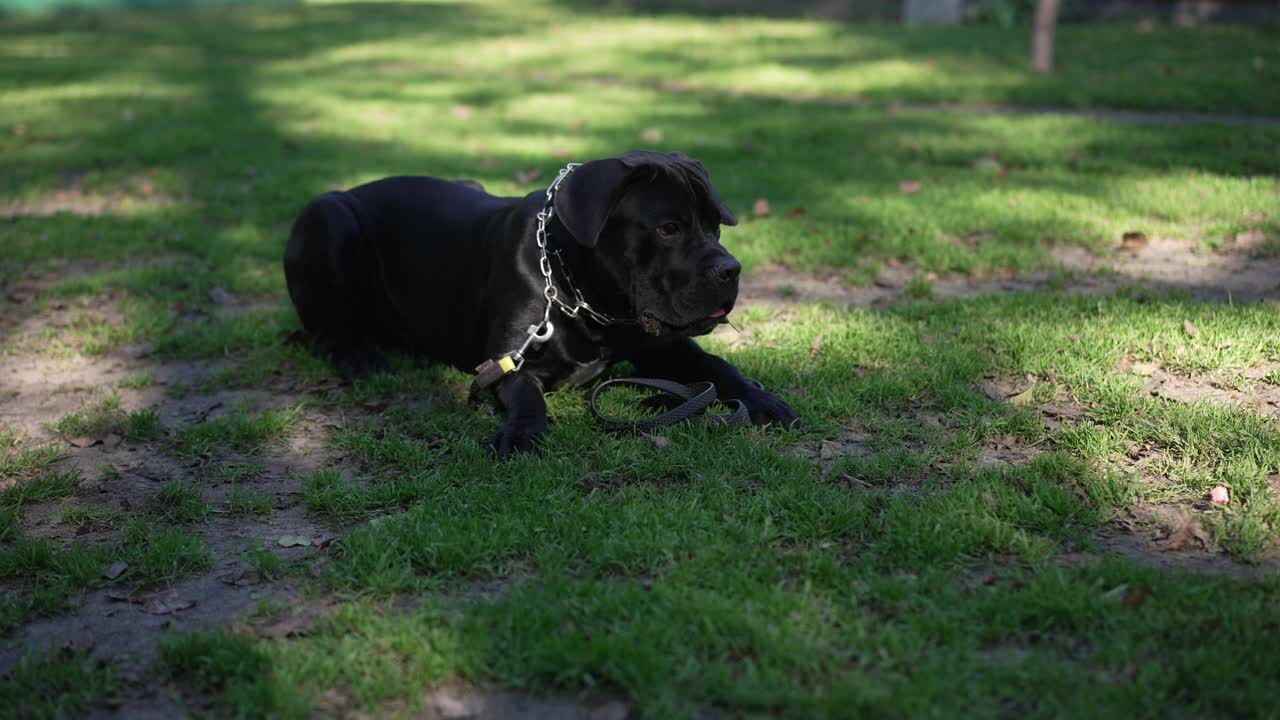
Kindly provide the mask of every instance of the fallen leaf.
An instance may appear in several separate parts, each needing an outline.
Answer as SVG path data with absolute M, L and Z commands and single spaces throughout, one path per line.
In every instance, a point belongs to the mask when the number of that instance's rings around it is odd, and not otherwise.
M 758 217 L 767 217 L 771 212 L 768 200 L 764 198 L 757 198 L 752 205 L 752 215 Z
M 833 441 L 827 440 L 823 440 L 820 445 L 819 452 L 820 458 L 824 460 L 831 460 L 837 455 L 837 446 Z
M 250 586 L 259 584 L 262 580 L 261 575 L 255 570 L 245 568 L 241 568 L 233 572 L 218 578 L 224 583 L 235 586 Z
M 175 590 L 170 590 L 137 597 L 132 601 L 141 603 L 143 612 L 155 615 L 166 615 L 195 607 L 195 601 L 181 598 Z
M 34 294 L 26 290 L 17 289 L 8 293 L 7 298 L 14 303 L 24 303 L 30 301 Z
M 1121 602 L 1124 607 L 1131 609 L 1136 609 L 1145 603 L 1151 592 L 1145 588 L 1138 587 L 1130 590 L 1124 594 Z
M 1006 401 L 1013 405 L 1031 405 L 1034 401 L 1033 393 L 1037 382 L 1033 380 L 1031 386 L 1026 390 L 1010 397 Z
M 1211 502 L 1215 505 L 1225 505 L 1229 504 L 1230 498 L 1230 494 L 1228 488 L 1222 485 L 1218 485 L 1211 489 L 1209 496 Z
M 1149 244 L 1149 239 L 1142 231 L 1129 231 L 1122 234 L 1122 240 L 1120 245 L 1121 249 L 1131 251 L 1140 249 Z
M 212 302 L 217 305 L 227 305 L 235 302 L 235 296 L 224 288 L 219 287 L 215 287 L 210 290 L 209 296 Z
M 1188 336 L 1195 338 L 1200 336 L 1200 331 L 1190 320 L 1184 319 L 1183 326 L 1184 330 Z
M 129 567 L 128 563 L 121 561 L 117 561 L 103 571 L 103 577 L 110 580 L 114 580 L 120 577 Z
M 312 544 L 310 539 L 305 537 L 293 535 L 282 535 L 277 542 L 282 547 L 310 546 Z
M 522 184 L 527 184 L 540 177 L 542 173 L 541 169 L 537 167 L 522 171 L 516 171 L 514 176 L 517 181 Z
M 1197 543 L 1201 549 L 1207 549 L 1210 545 L 1210 537 L 1197 516 L 1182 508 L 1169 515 L 1166 519 L 1169 525 L 1169 531 L 1165 537 L 1160 543 L 1164 550 L 1169 551 L 1181 550 Z
M 813 338 L 810 351 L 811 360 L 816 358 L 822 349 L 824 336 L 820 333 Z
M 667 437 L 659 435 L 652 435 L 645 433 L 641 433 L 658 449 L 666 449 L 669 445 L 669 440 Z
M 641 139 L 647 143 L 653 144 L 657 144 L 662 142 L 664 138 L 664 134 L 663 130 L 657 127 L 644 128 L 640 135 Z
M 469 118 L 475 114 L 476 110 L 474 107 L 463 104 L 457 104 L 450 106 L 449 113 L 452 117 L 460 119 L 465 119 Z
M 68 443 L 77 448 L 86 448 L 103 443 L 101 439 L 78 436 L 77 437 L 68 438 Z
M 1149 34 L 1153 32 L 1155 28 L 1153 20 L 1149 18 L 1144 18 L 1136 23 L 1135 27 L 1135 31 L 1140 34 Z
M 922 181 L 916 180 L 899 181 L 898 188 L 901 193 L 908 194 L 915 193 L 922 189 L 923 184 Z
M 141 193 L 147 196 L 155 195 L 156 189 L 154 182 L 149 179 L 143 179 L 139 184 L 139 189 Z

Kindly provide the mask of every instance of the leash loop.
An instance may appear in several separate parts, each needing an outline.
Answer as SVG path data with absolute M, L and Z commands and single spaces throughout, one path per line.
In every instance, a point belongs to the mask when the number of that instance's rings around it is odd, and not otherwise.
M 598 424 L 608 431 L 621 432 L 641 432 L 701 417 L 707 424 L 728 426 L 748 424 L 750 420 L 747 408 L 741 400 L 729 401 L 737 405 L 731 413 L 717 414 L 704 414 L 706 409 L 719 397 L 715 385 L 709 382 L 701 382 L 690 385 L 659 379 L 645 378 L 614 378 L 599 384 L 592 391 L 589 397 L 589 406 Z M 677 406 L 658 416 L 638 421 L 626 421 L 604 415 L 598 407 L 598 398 L 607 387 L 629 385 L 654 389 L 683 401 Z

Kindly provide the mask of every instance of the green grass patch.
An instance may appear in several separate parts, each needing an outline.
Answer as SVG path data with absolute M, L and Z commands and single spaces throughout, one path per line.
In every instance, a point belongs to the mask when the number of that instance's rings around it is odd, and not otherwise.
M 205 631 L 165 637 L 160 643 L 156 669 L 162 675 L 206 697 L 212 697 L 223 711 L 241 718 L 263 718 L 275 716 L 276 703 L 272 681 L 273 673 L 269 657 L 249 638 L 218 631 Z
M 271 513 L 275 507 L 275 500 L 270 494 L 246 488 L 239 485 L 234 485 L 230 493 L 226 505 L 227 512 L 240 515 L 265 515 Z
M 161 522 L 172 524 L 188 524 L 202 522 L 206 519 L 211 511 L 211 507 L 199 489 L 191 484 L 173 481 L 162 485 L 148 500 L 146 510 L 153 518 Z
M 231 450 L 247 453 L 254 452 L 267 442 L 281 436 L 301 417 L 301 405 L 279 410 L 258 412 L 241 409 L 224 416 L 181 428 L 178 432 L 178 450 L 185 456 L 201 456 L 208 455 L 216 450 Z
M 111 698 L 121 687 L 121 682 L 110 667 L 101 665 L 91 660 L 86 652 L 63 652 L 51 651 L 42 655 L 28 654 L 19 659 L 12 671 L 0 679 L 0 716 L 17 718 L 61 718 L 81 716 L 95 705 Z
M 81 412 L 65 416 L 50 426 L 51 430 L 65 436 L 72 437 L 100 438 L 110 433 L 118 432 L 130 440 L 142 442 L 158 439 L 164 433 L 158 412 L 152 408 L 129 412 L 122 409 L 120 396 L 112 394 L 100 399 Z
M 283 576 L 289 569 L 289 565 L 268 547 L 259 542 L 253 542 L 246 546 L 242 553 L 242 557 L 258 572 L 263 579 L 270 580 Z

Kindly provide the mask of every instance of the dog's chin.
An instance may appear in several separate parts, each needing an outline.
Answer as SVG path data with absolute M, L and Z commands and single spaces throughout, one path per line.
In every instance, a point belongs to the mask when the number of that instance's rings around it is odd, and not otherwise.
M 639 321 L 642 328 L 647 334 L 657 336 L 666 336 L 689 337 L 704 335 L 710 333 L 717 326 L 727 321 L 727 310 L 699 318 L 672 320 L 665 319 L 650 311 L 640 312 Z

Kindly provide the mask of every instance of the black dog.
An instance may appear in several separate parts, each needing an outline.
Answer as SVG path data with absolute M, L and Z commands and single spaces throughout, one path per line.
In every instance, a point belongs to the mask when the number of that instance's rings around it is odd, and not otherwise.
M 717 194 L 702 163 L 679 154 L 633 152 L 572 167 L 550 189 L 519 198 L 494 198 L 473 182 L 399 176 L 318 197 L 305 208 L 294 224 L 284 259 L 288 290 L 302 322 L 347 382 L 388 366 L 378 347 L 394 347 L 477 374 L 478 385 L 492 385 L 509 418 L 492 442 L 497 456 L 533 450 L 548 426 L 543 393 L 565 382 L 586 383 L 612 362 L 631 361 L 639 374 L 682 382 L 712 381 L 723 399 L 743 401 L 754 423 L 791 426 L 799 420 L 790 406 L 747 380 L 727 361 L 703 351 L 690 337 L 708 333 L 734 309 L 741 265 L 719 244 L 720 225 L 736 225 L 736 219 Z

